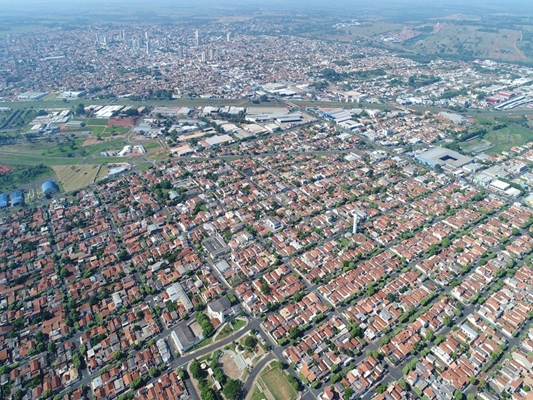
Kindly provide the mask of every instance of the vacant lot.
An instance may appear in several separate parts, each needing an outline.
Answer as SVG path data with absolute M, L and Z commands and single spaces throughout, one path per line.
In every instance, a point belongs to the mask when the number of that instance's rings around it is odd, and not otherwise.
M 64 190 L 67 192 L 79 189 L 87 186 L 93 183 L 100 167 L 99 165 L 74 165 L 70 166 L 54 166 L 53 168 Z
M 499 153 L 506 151 L 515 146 L 519 146 L 533 140 L 533 131 L 529 129 L 514 125 L 510 125 L 502 129 L 488 132 L 483 138 L 492 143 L 494 147 L 490 149 L 490 152 Z
M 237 379 L 241 377 L 242 373 L 241 369 L 238 366 L 234 358 L 234 354 L 226 351 L 221 357 L 219 361 L 225 374 L 230 378 Z

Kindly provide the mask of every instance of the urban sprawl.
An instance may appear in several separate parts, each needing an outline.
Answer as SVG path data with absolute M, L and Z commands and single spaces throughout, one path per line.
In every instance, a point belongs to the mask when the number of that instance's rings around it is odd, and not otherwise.
M 466 62 L 437 60 L 423 64 L 388 50 L 270 34 L 277 26 L 255 20 L 195 28 L 54 29 L 2 38 L 0 81 L 1 111 L 20 118 L 16 105 L 25 101 L 38 111 L 17 135 L 35 140 L 71 134 L 105 143 L 106 138 L 91 132 L 98 126 L 126 128 L 127 141 L 115 148 L 103 148 L 97 156 L 110 159 L 106 174 L 83 188 L 67 191 L 63 179 L 45 180 L 38 193 L 30 196 L 21 188 L 0 194 L 0 389 L 3 398 L 24 399 L 322 399 L 527 399 L 533 384 L 533 173 L 533 141 L 496 152 L 485 134 L 515 127 L 530 129 L 527 114 L 510 116 L 507 110 L 524 109 L 533 101 L 531 68 L 485 60 Z M 149 162 L 149 168 L 137 168 L 135 159 Z M 479 123 L 487 114 L 498 120 Z

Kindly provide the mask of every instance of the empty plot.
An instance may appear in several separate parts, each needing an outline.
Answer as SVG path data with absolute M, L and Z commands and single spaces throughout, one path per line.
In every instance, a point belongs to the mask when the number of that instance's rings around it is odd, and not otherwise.
M 65 191 L 67 192 L 83 188 L 93 183 L 100 167 L 99 165 L 73 165 L 71 166 L 56 166 L 52 167 Z
M 241 377 L 243 370 L 244 366 L 239 367 L 239 363 L 237 359 L 236 354 L 230 351 L 225 351 L 219 361 L 225 374 L 229 377 L 233 379 L 237 379 Z

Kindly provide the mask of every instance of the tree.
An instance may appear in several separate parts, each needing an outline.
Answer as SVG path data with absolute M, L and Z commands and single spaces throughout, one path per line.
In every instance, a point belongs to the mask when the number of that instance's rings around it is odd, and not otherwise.
M 456 390 L 454 393 L 454 400 L 463 400 L 464 395 L 460 390 Z
M 387 388 L 384 384 L 380 384 L 376 389 L 376 392 L 379 394 L 384 393 L 387 389 Z
M 193 377 L 193 378 L 198 379 L 200 378 L 202 372 L 201 367 L 201 365 L 199 361 L 195 359 L 195 360 L 192 361 L 190 367 L 190 371 Z
M 351 331 L 350 329 L 350 334 L 351 338 L 358 337 L 362 337 L 364 333 L 363 329 L 357 324 L 354 324 L 352 327 Z
M 135 379 L 130 383 L 130 388 L 134 390 L 140 388 L 143 382 L 142 379 L 142 377 L 139 377 Z
M 271 289 L 267 282 L 262 278 L 261 281 L 261 292 L 266 295 L 270 293 Z
M 241 380 L 235 379 L 229 379 L 224 387 L 223 392 L 224 395 L 227 399 L 234 400 L 236 399 L 241 389 L 243 384 Z
M 210 387 L 206 386 L 205 387 L 201 389 L 201 394 L 200 392 L 201 398 L 203 400 L 217 400 L 216 394 L 214 392 Z
M 301 332 L 297 327 L 291 327 L 289 331 L 289 338 L 292 339 L 293 339 L 299 336 Z
M 158 375 L 159 375 L 159 370 L 154 366 L 149 369 L 149 374 L 152 378 Z
M 445 316 L 443 320 L 443 322 L 446 326 L 451 327 L 452 325 L 452 320 L 450 316 Z
M 353 389 L 349 387 L 345 389 L 344 394 L 344 400 L 350 400 L 354 393 Z
M 250 349 L 254 348 L 255 347 L 257 343 L 257 339 L 255 337 L 251 336 L 247 336 L 244 343 L 247 348 Z
M 80 357 L 78 353 L 75 353 L 72 358 L 72 360 L 74 367 L 78 369 L 80 368 L 82 363 Z
M 210 335 L 213 332 L 214 328 L 211 322 L 207 316 L 203 313 L 197 313 L 196 318 L 197 322 L 199 323 L 202 328 L 203 335 L 206 337 Z
M 76 108 L 75 110 L 75 114 L 78 116 L 83 115 L 85 112 L 84 108 L 84 104 L 83 103 L 79 103 Z
M 470 376 L 469 380 L 470 384 L 474 385 L 477 384 L 477 378 L 474 376 Z
M 217 381 L 221 384 L 223 385 L 226 383 L 227 379 L 227 377 L 221 368 L 217 366 L 218 367 L 214 368 L 213 372 Z

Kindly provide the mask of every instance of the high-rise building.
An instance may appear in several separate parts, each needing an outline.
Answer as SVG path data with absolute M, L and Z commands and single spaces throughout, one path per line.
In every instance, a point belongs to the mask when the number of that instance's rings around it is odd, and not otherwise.
M 127 41 L 127 37 L 125 29 L 124 29 L 121 31 L 122 41 L 126 42 Z
M 209 49 L 209 60 L 212 61 L 214 57 L 213 49 L 211 49 L 213 48 Z
M 182 59 L 184 58 L 183 46 L 179 46 L 178 51 L 179 58 Z
M 197 29 L 195 32 L 195 36 L 196 46 L 199 46 L 200 44 L 199 32 Z
M 105 45 L 107 44 L 107 38 L 105 34 L 103 34 L 97 33 L 96 38 L 97 40 L 97 44 L 106 46 Z
M 229 42 L 231 41 L 231 32 L 228 32 L 226 38 L 228 43 Z
M 205 51 L 202 51 L 201 56 L 201 62 L 204 63 L 206 62 L 206 55 Z

